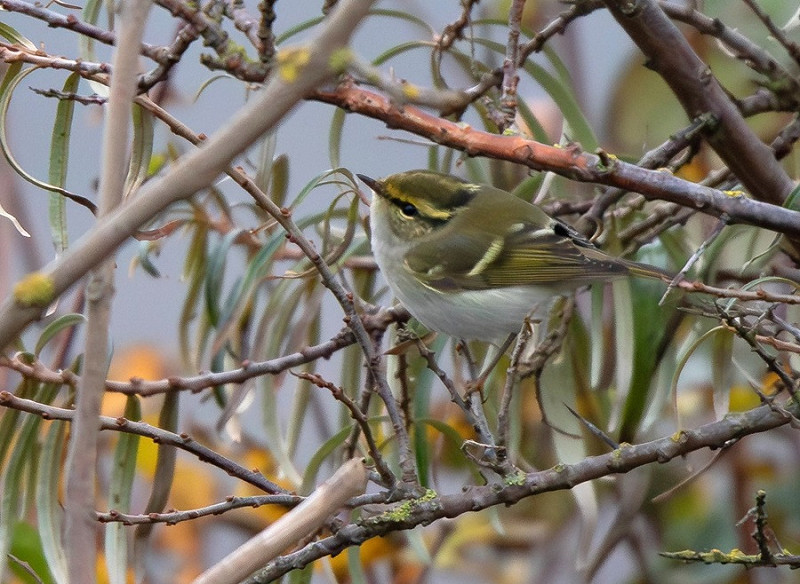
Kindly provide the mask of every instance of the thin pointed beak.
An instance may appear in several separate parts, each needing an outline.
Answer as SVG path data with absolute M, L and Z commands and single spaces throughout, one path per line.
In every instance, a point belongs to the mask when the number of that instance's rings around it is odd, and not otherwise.
M 370 188 L 375 192 L 379 192 L 379 182 L 374 179 L 368 176 L 361 174 L 356 174 L 356 176 Z

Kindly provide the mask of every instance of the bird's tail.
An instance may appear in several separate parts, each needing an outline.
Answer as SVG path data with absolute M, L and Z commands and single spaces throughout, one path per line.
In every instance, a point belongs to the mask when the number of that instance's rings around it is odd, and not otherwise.
M 671 283 L 675 279 L 675 274 L 669 271 L 650 265 L 628 260 L 623 260 L 630 274 L 638 277 L 642 277 L 660 280 L 667 283 Z

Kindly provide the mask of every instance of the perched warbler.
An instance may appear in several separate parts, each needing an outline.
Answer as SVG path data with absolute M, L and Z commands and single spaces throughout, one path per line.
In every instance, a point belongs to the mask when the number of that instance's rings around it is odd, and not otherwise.
M 525 317 L 547 308 L 548 301 L 584 285 L 631 275 L 671 280 L 667 273 L 657 268 L 607 255 L 569 226 L 547 215 L 542 209 L 498 188 L 470 183 L 450 175 L 424 170 L 411 170 L 378 180 L 358 175 L 374 192 L 370 216 L 372 247 L 376 261 L 394 294 L 415 318 L 428 328 L 462 339 L 502 343 L 510 334 L 518 332 Z

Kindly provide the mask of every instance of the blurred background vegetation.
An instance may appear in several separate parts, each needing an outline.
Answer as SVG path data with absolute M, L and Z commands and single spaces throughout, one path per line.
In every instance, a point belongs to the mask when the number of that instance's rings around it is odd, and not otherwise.
M 382 457 L 396 475 L 402 454 L 382 400 L 373 399 L 362 348 L 348 338 L 342 310 L 311 260 L 286 235 L 286 231 L 236 180 L 224 177 L 155 218 L 119 251 L 103 416 L 137 419 L 202 444 L 243 469 L 255 469 L 291 494 L 307 495 L 353 451 L 371 456 L 343 400 L 297 374 L 316 374 L 342 390 L 363 410 Z M 682 550 L 758 553 L 752 510 L 758 489 L 766 490 L 771 550 L 800 553 L 799 437 L 794 423 L 728 444 L 557 491 L 387 534 L 285 576 L 293 581 L 337 582 L 776 583 L 797 581 L 790 569 L 679 562 L 658 554 Z M 507 423 L 509 460 L 526 473 L 610 451 L 599 432 L 618 442 L 642 443 L 757 407 L 797 379 L 799 338 L 797 305 L 779 300 L 755 302 L 678 292 L 661 304 L 662 284 L 622 282 L 578 293 L 549 322 L 555 344 L 531 358 L 533 374 L 517 382 Z M 64 191 L 96 200 L 105 89 L 64 67 L 11 57 L 10 47 L 29 45 L 31 54 L 83 63 L 109 63 L 111 46 L 54 21 L 59 14 L 107 31 L 117 27 L 112 5 L 91 0 L 84 6 L 5 2 L 0 25 L 6 72 L 0 87 L 0 136 L 5 157 L 0 204 L 20 225 L 0 217 L 0 285 L 5 298 L 24 274 L 38 269 L 93 226 L 93 214 Z M 592 153 L 599 148 L 633 164 L 663 144 L 681 146 L 655 168 L 729 193 L 743 189 L 700 135 L 684 137 L 693 120 L 600 2 L 523 1 L 520 44 L 531 51 L 520 65 L 514 123 L 500 127 L 502 88 L 490 86 L 455 120 L 477 132 L 507 133 Z M 425 166 L 506 188 L 573 223 L 612 188 L 481 156 L 475 158 L 360 114 L 349 114 L 312 96 L 235 162 L 278 207 L 285 208 L 365 314 L 394 303 L 369 254 L 367 196 L 353 174 L 383 175 Z M 105 430 L 100 434 L 96 510 L 106 521 L 97 523 L 98 582 L 186 583 L 287 510 L 283 504 L 252 505 L 198 518 L 182 515 L 175 525 L 148 520 L 148 513 L 196 510 L 265 492 L 201 456 L 133 434 Z M 149 98 L 196 134 L 211 135 L 257 92 L 278 50 L 306 41 L 324 24 L 322 3 L 154 2 L 144 37 L 149 46 L 176 48 L 183 35 L 192 36 L 160 82 L 149 88 Z M 386 95 L 403 80 L 436 90 L 468 88 L 503 65 L 509 41 L 509 15 L 518 2 L 377 2 L 351 44 L 362 64 L 337 81 Z M 715 216 L 623 191 L 604 212 L 597 242 L 604 249 L 677 272 L 701 249 L 687 276 L 711 286 L 794 295 L 799 275 L 781 235 L 754 225 L 721 225 Z M 62 506 L 69 424 L 4 406 L 0 412 L 0 564 L 7 582 L 65 582 Z M 800 64 L 747 2 L 660 3 L 765 142 L 786 138 L 780 162 L 790 178 L 799 175 L 793 134 L 799 96 L 792 92 Z M 420 486 L 451 495 L 490 479 L 468 441 L 478 438 L 464 414 L 397 320 L 374 337 L 410 439 Z M 76 383 L 63 369 L 81 375 L 86 290 L 82 283 L 58 299 L 44 320 L 26 329 L 0 362 L 1 389 L 52 409 L 73 407 Z M 135 206 L 138 186 L 164 176 L 194 146 L 173 133 L 159 114 L 134 104 L 127 202 Z M 441 337 L 426 339 L 444 373 L 462 394 L 487 348 Z M 506 356 L 487 383 L 481 407 L 495 432 L 511 364 Z M 797 37 L 793 5 L 765 0 L 757 3 L 791 42 Z M 229 383 L 204 382 L 200 372 L 229 372 L 271 362 L 270 370 Z M 765 53 L 779 63 L 785 85 L 753 65 Z M 751 54 L 736 54 L 721 32 L 751 41 Z M 370 515 L 370 506 L 339 516 L 344 523 Z M 135 526 L 114 520 L 111 509 L 140 518 Z M 224 51 L 209 41 L 220 30 L 230 36 Z M 205 31 L 175 6 L 204 15 Z M 375 84 L 363 63 L 371 63 L 383 77 Z M 374 503 L 389 486 L 373 483 Z M 593 433 L 565 405 L 600 430 Z M 142 73 L 157 66 L 142 56 Z M 767 92 L 767 106 L 751 105 Z

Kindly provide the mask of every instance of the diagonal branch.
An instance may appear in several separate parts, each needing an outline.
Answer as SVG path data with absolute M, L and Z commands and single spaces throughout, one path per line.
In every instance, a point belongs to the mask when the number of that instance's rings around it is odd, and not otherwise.
M 334 89 L 316 91 L 310 98 L 337 106 L 345 110 L 384 121 L 388 127 L 401 129 L 427 138 L 433 142 L 466 152 L 469 156 L 484 156 L 518 163 L 533 169 L 550 171 L 574 180 L 608 185 L 640 193 L 649 199 L 665 200 L 715 216 L 727 215 L 732 223 L 745 223 L 780 232 L 795 237 L 800 237 L 800 213 L 774 205 L 727 193 L 682 179 L 667 172 L 644 169 L 603 153 L 599 155 L 584 152 L 576 145 L 569 147 L 557 147 L 514 136 L 500 136 L 442 119 L 410 105 L 399 107 L 381 95 L 350 86 L 341 86 Z
M 694 451 L 706 448 L 715 449 L 724 447 L 745 436 L 767 431 L 796 421 L 800 408 L 795 404 L 785 409 L 772 405 L 765 405 L 740 414 L 730 414 L 721 420 L 645 443 L 624 447 L 602 455 L 589 457 L 573 464 L 561 464 L 549 469 L 525 474 L 517 484 L 475 486 L 461 493 L 427 497 L 411 505 L 405 504 L 403 515 L 387 513 L 344 526 L 334 535 L 312 543 L 297 551 L 281 556 L 246 582 L 252 584 L 271 582 L 290 571 L 305 566 L 322 557 L 338 554 L 349 546 L 358 545 L 371 538 L 392 532 L 406 530 L 444 518 L 454 518 L 471 511 L 477 511 L 498 505 L 511 505 L 531 496 L 546 492 L 569 489 L 579 484 L 599 478 L 627 472 L 652 463 L 665 463 Z
M 0 306 L 0 347 L 5 347 L 31 322 L 40 318 L 50 301 L 59 296 L 84 276 L 91 269 L 109 256 L 144 224 L 175 202 L 189 197 L 212 182 L 230 163 L 233 158 L 241 153 L 265 132 L 275 126 L 300 100 L 333 75 L 331 55 L 346 46 L 353 31 L 372 5 L 372 0 L 347 0 L 339 3 L 326 20 L 319 34 L 302 47 L 284 50 L 282 70 L 275 74 L 257 96 L 232 117 L 230 123 L 210 137 L 203 147 L 183 157 L 165 177 L 145 184 L 130 204 L 125 205 L 101 220 L 62 256 L 24 282 L 35 294 L 26 298 L 18 294 L 7 299 Z
M 258 470 L 249 470 L 197 442 L 185 433 L 177 434 L 141 421 L 135 421 L 120 417 L 99 416 L 98 429 L 124 432 L 148 438 L 157 444 L 171 446 L 190 453 L 202 461 L 217 467 L 229 474 L 270 494 L 288 494 L 286 490 L 265 478 Z M 18 397 L 7 391 L 0 391 L 0 407 L 18 410 L 40 416 L 47 420 L 60 420 L 72 422 L 75 416 L 75 410 L 57 407 Z
M 769 147 L 762 142 L 747 124 L 734 103 L 706 65 L 693 50 L 682 33 L 669 19 L 655 0 L 638 0 L 634 2 L 619 0 L 604 0 L 605 4 L 613 16 L 648 59 L 647 65 L 662 77 L 679 100 L 690 119 L 703 115 L 711 115 L 717 122 L 716 126 L 705 133 L 706 140 L 752 195 L 760 200 L 781 206 L 793 188 L 791 179 L 777 161 Z

